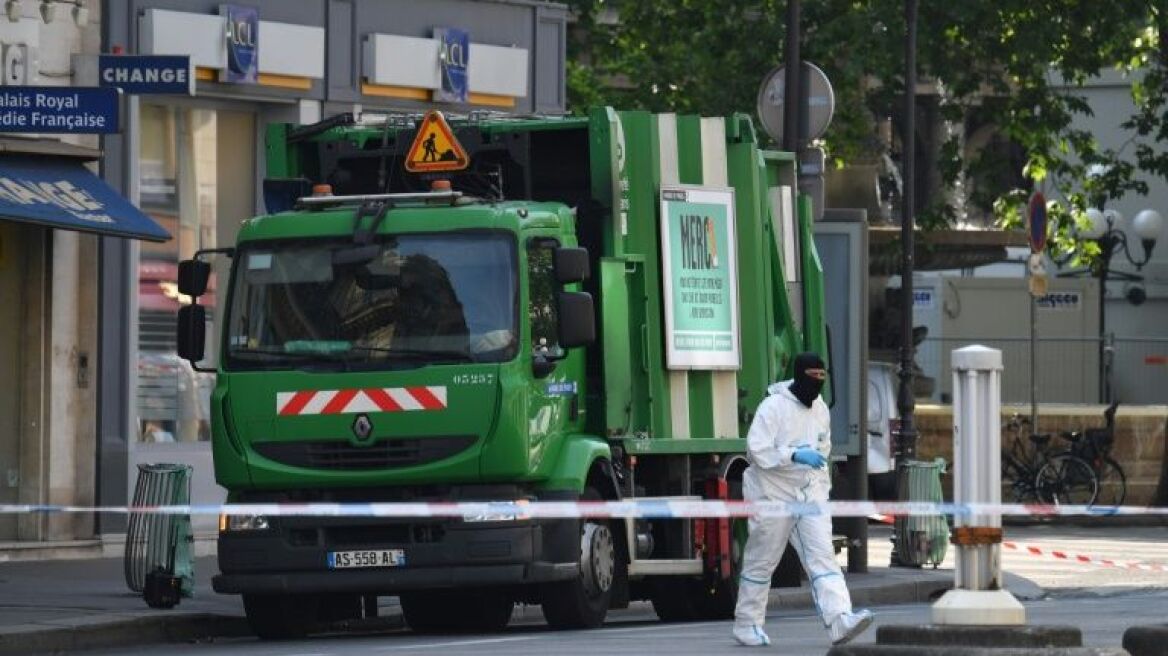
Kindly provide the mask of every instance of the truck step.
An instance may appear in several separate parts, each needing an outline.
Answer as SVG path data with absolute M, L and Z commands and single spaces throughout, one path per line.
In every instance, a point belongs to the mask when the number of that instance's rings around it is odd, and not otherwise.
M 703 561 L 699 559 L 652 559 L 648 560 L 636 560 L 628 564 L 628 576 L 670 575 L 681 574 L 699 575 L 703 573 Z

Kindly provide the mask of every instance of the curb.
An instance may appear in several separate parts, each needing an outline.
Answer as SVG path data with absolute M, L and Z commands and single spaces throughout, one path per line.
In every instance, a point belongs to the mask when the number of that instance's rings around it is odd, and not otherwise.
M 1129 628 L 1124 632 L 1122 646 L 1130 652 L 1131 656 L 1155 656 L 1163 654 L 1168 641 L 1168 624 L 1154 625 L 1134 626 Z
M 160 643 L 190 642 L 218 637 L 238 637 L 252 635 L 244 617 L 209 614 L 173 614 L 162 616 L 147 616 L 103 621 L 99 618 L 89 618 L 54 627 L 43 625 L 27 625 L 0 633 L 0 655 L 56 652 Z
M 1008 648 L 965 646 L 927 646 L 881 645 L 854 645 L 834 646 L 827 652 L 828 656 L 1129 656 L 1128 652 L 1121 648 L 1099 647 Z
M 1082 646 L 1081 630 L 1077 627 L 1058 625 L 989 626 L 984 625 L 888 625 L 877 627 L 876 644 L 885 645 L 957 647 L 975 645 L 979 647 L 1043 649 L 1048 648 L 1073 648 Z

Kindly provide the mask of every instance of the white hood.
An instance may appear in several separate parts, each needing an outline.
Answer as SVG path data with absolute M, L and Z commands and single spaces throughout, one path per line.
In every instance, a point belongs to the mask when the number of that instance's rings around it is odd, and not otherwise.
M 789 388 L 794 383 L 794 379 L 788 379 L 786 380 L 777 382 L 772 384 L 767 387 L 767 391 L 768 395 L 782 394 L 792 399 L 796 399 Z

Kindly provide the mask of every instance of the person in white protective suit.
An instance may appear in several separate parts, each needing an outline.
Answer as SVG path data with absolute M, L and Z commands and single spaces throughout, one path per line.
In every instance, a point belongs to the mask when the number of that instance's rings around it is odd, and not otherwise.
M 831 483 L 827 466 L 831 448 L 829 410 L 819 394 L 827 375 L 823 361 L 812 352 L 796 356 L 794 379 L 771 385 L 753 420 L 747 438 L 749 468 L 743 473 L 743 496 L 746 501 L 777 501 L 808 503 L 827 501 Z M 830 516 L 825 513 L 794 517 L 750 517 L 749 534 L 743 555 L 733 635 L 742 645 L 763 646 L 771 643 L 763 628 L 772 575 L 790 541 L 795 549 L 807 574 L 816 608 L 835 645 L 846 643 L 864 631 L 874 620 L 870 610 L 853 611 L 850 596 L 832 546 Z

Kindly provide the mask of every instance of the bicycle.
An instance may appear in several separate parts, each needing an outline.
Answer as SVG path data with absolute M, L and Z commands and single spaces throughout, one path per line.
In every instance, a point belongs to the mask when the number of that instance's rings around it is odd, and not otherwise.
M 1080 458 L 1089 464 L 1095 473 L 1098 483 L 1098 492 L 1095 505 L 1109 508 L 1120 507 L 1126 498 L 1126 475 L 1119 463 L 1111 457 L 1110 453 L 1114 444 L 1115 418 L 1120 401 L 1114 401 L 1103 413 L 1105 421 L 1104 428 L 1089 428 L 1084 431 L 1062 431 L 1059 436 L 1069 442 L 1069 447 L 1064 453 Z
M 1098 494 L 1098 480 L 1094 471 L 1087 461 L 1068 452 L 1051 453 L 1048 448 L 1052 436 L 1048 434 L 1034 434 L 1025 429 L 1030 425 L 1029 419 L 1019 414 L 1014 414 L 1005 426 L 1015 434 L 1008 451 L 1002 451 L 1002 480 L 1010 486 L 1014 503 L 1031 503 L 1036 502 L 1053 505 L 1093 505 Z M 1027 449 L 1021 438 L 1025 432 L 1032 448 Z

